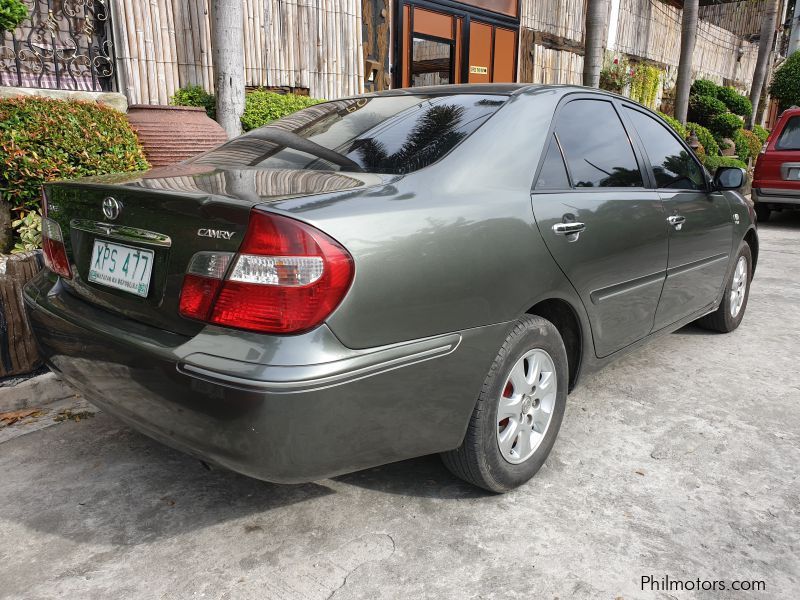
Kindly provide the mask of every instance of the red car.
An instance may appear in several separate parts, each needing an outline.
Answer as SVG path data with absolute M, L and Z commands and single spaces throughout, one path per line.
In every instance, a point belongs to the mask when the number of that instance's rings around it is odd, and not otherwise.
M 758 219 L 763 222 L 769 219 L 771 211 L 800 208 L 800 108 L 791 108 L 782 113 L 763 148 L 757 160 L 752 188 L 752 197 Z

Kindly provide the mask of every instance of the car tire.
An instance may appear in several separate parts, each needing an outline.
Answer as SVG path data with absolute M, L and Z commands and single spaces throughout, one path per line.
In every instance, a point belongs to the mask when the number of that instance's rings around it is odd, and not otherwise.
M 754 207 L 758 223 L 759 222 L 766 222 L 770 219 L 771 211 L 768 205 L 760 203 L 755 203 Z
M 527 482 L 539 471 L 553 447 L 564 416 L 569 383 L 567 353 L 559 331 L 551 322 L 538 316 L 526 315 L 517 321 L 496 356 L 482 387 L 462 444 L 455 450 L 442 454 L 442 460 L 449 470 L 461 479 L 492 492 L 501 493 L 509 491 Z
M 718 309 L 714 312 L 698 320 L 697 324 L 704 328 L 728 334 L 738 328 L 744 316 L 746 310 L 752 276 L 752 254 L 748 243 L 742 243 L 739 250 L 734 267 L 725 284 L 725 293 Z M 746 279 L 742 283 L 741 278 L 742 272 Z

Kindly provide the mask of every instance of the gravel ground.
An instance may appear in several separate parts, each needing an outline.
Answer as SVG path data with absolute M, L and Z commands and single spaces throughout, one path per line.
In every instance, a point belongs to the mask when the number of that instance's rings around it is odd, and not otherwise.
M 336 600 L 386 598 L 565 598 L 800 598 L 800 383 L 796 364 L 800 353 L 800 282 L 800 213 L 782 215 L 762 227 L 762 255 L 744 323 L 734 335 L 716 335 L 690 326 L 641 350 L 586 381 L 571 395 L 561 436 L 546 466 L 530 484 L 505 496 L 488 496 L 453 478 L 433 456 L 305 485 L 279 487 L 222 471 L 205 471 L 196 461 L 140 436 L 106 414 L 19 432 L 0 445 L 0 598 L 163 599 L 183 598 Z M 658 592 L 640 584 L 643 578 L 722 582 L 726 590 Z M 766 592 L 733 592 L 733 581 L 764 582 Z

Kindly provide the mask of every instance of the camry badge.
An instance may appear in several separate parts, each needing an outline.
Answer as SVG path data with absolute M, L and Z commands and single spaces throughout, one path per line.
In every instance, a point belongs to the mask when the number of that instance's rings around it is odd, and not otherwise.
M 103 213 L 106 218 L 113 221 L 117 219 L 122 209 L 122 205 L 119 201 L 112 197 L 108 197 L 103 200 L 102 207 Z
M 201 237 L 226 240 L 231 240 L 237 232 L 232 231 L 228 231 L 222 230 L 202 228 L 198 230 L 197 235 Z

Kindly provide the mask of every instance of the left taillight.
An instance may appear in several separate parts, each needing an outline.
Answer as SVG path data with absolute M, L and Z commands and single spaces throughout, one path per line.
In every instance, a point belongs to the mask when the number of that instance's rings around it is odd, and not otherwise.
M 63 278 L 70 279 L 72 276 L 61 227 L 58 223 L 45 216 L 42 219 L 42 241 L 43 251 L 46 267 Z
M 354 276 L 353 259 L 345 248 L 321 231 L 305 223 L 284 216 L 253 210 L 247 233 L 238 254 L 201 252 L 193 256 L 185 276 L 180 301 L 180 312 L 182 316 L 218 325 L 264 333 L 295 334 L 310 330 L 322 323 L 337 307 L 350 287 Z

